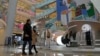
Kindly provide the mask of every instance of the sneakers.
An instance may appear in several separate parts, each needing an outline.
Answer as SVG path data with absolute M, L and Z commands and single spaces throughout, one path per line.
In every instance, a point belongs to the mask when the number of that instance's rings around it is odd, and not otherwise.
M 27 55 L 24 51 L 22 54 L 23 55 Z
M 33 55 L 32 51 L 31 53 L 30 51 L 29 55 Z
M 38 53 L 38 51 L 35 52 Z
M 27 53 L 23 52 L 22 55 L 27 55 Z M 29 55 L 33 55 L 32 51 L 31 53 L 30 51 Z

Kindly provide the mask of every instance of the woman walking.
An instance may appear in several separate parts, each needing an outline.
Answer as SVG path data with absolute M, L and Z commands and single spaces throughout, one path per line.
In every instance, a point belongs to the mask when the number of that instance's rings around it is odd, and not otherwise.
M 38 35 L 36 31 L 36 26 L 33 26 L 32 33 L 32 48 L 34 48 L 35 52 L 38 53 L 38 52 L 35 45 L 37 41 L 37 37 Z

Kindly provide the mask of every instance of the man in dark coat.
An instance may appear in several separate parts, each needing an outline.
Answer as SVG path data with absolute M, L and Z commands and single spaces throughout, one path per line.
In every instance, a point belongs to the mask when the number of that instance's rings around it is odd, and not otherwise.
M 29 45 L 29 54 L 32 54 L 31 50 L 32 42 L 31 44 L 32 38 L 32 29 L 31 31 L 32 27 L 31 29 L 31 22 L 29 18 L 24 26 L 23 31 L 24 31 L 23 38 L 23 43 L 22 54 L 25 55 L 26 55 L 25 50 L 25 48 L 28 42 Z
M 84 36 L 86 36 L 85 40 L 86 38 L 86 43 L 89 47 L 90 46 L 92 45 L 91 40 L 92 36 L 90 35 L 92 35 L 90 31 L 88 31 L 84 34 L 87 34 Z

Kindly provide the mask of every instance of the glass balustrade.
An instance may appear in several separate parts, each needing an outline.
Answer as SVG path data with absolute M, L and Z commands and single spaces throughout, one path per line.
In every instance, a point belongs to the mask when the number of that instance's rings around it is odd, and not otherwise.
M 57 0 L 44 0 L 44 2 L 38 3 L 33 6 L 32 7 L 33 12 L 34 11 L 36 7 L 37 8 L 40 8 L 46 5 L 56 1 Z
M 56 12 L 56 8 L 50 8 L 37 15 L 36 16 L 36 17 L 34 18 L 39 19 L 45 16 L 54 12 L 55 10 Z
M 42 7 L 46 5 L 56 1 L 57 0 L 44 0 L 44 2 L 36 4 L 36 6 L 34 7 L 38 8 Z
M 50 31 L 56 31 L 57 28 L 56 27 L 54 23 L 55 23 L 56 19 L 57 18 L 53 18 L 49 20 L 48 20 L 45 25 L 47 29 L 48 28 L 52 30 Z M 50 25 L 50 26 L 49 27 L 49 25 Z

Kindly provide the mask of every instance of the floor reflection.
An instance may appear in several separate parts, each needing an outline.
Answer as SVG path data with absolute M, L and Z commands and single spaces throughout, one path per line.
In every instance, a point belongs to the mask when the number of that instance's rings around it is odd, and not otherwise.
M 6 47 L 0 47 L 0 56 L 100 56 L 100 53 L 95 53 L 97 52 L 93 53 L 89 53 L 91 52 L 85 53 L 73 53 L 75 52 L 69 53 L 65 52 L 65 53 L 54 52 L 47 50 L 46 51 L 42 50 L 37 50 L 40 52 L 37 54 L 36 55 L 33 49 L 33 53 L 35 54 L 31 55 L 26 54 L 28 55 L 22 55 L 21 50 L 21 49 L 10 48 Z M 28 53 L 28 50 L 25 51 Z
M 22 55 L 21 53 L 17 53 L 11 56 L 73 56 L 70 54 L 71 55 L 66 54 L 66 55 L 59 53 L 61 54 L 57 53 L 41 53 L 30 55 L 26 54 L 28 55 Z
M 97 55 L 97 54 L 89 54 L 87 53 L 87 54 L 38 53 L 38 54 L 35 54 L 35 53 L 33 55 L 29 55 L 27 54 L 27 55 L 22 55 L 21 53 L 10 54 L 9 56 L 100 56 L 100 55 Z M 8 55 L 7 56 L 8 56 Z

